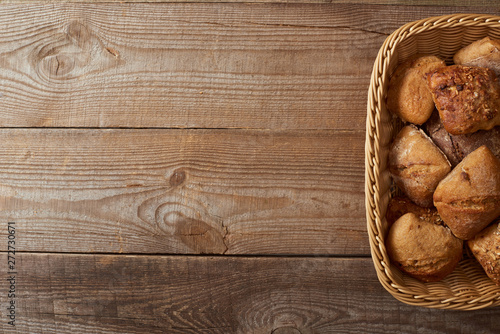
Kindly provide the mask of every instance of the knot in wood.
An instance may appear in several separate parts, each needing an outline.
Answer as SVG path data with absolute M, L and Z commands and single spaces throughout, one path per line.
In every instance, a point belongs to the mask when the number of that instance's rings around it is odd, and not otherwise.
M 52 55 L 45 57 L 41 60 L 41 64 L 43 71 L 47 74 L 52 77 L 58 77 L 64 76 L 69 73 L 74 69 L 75 65 L 75 61 L 72 57 L 65 54 L 61 54 L 57 55 Z
M 61 33 L 54 33 L 49 41 L 42 46 L 36 56 L 35 60 L 39 65 L 39 69 L 43 77 L 56 78 L 66 78 L 68 74 L 78 68 L 82 68 L 90 61 L 92 49 L 92 35 L 87 27 L 78 21 L 74 21 L 69 23 L 65 32 Z
M 173 187 L 181 185 L 185 180 L 186 178 L 186 174 L 183 170 L 179 169 L 174 171 L 169 180 L 170 185 Z
M 224 238 L 221 231 L 211 226 L 207 223 L 203 221 L 186 217 L 184 217 L 176 222 L 176 231 L 175 233 L 185 245 L 192 249 L 196 254 L 222 254 L 227 251 L 227 247 L 224 241 Z
M 66 31 L 67 37 L 71 40 L 73 44 L 77 46 L 83 51 L 90 51 L 92 35 L 90 31 L 87 26 L 82 23 L 78 21 L 73 21 L 68 24 Z

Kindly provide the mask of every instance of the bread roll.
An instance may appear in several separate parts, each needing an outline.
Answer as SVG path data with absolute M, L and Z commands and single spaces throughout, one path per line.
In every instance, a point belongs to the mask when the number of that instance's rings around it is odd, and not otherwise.
M 481 265 L 490 279 L 492 279 L 495 284 L 500 286 L 500 222 L 495 222 L 480 232 L 472 239 L 467 242 L 470 249 L 475 257 Z
M 498 78 L 492 70 L 485 68 L 454 65 L 452 66 L 442 67 L 428 74 L 428 82 L 431 93 L 444 127 L 450 134 L 457 135 L 471 133 L 481 130 L 490 130 L 495 126 L 500 125 L 500 86 Z
M 426 74 L 437 68 L 446 65 L 439 57 L 418 55 L 409 59 L 397 67 L 389 82 L 387 97 L 387 109 L 401 118 L 405 121 L 415 124 L 421 125 L 429 118 L 434 108 L 434 103 L 426 82 Z
M 418 129 L 412 125 L 404 127 L 397 135 L 389 150 L 389 170 L 394 181 L 407 197 L 411 199 L 416 204 L 423 207 L 429 207 L 433 205 L 433 193 L 438 183 L 451 171 L 451 165 L 444 154 L 437 147 L 423 131 Z
M 473 238 L 476 234 L 500 215 L 500 162 L 486 146 L 481 146 L 466 157 L 438 185 L 433 196 L 435 205 L 441 218 L 457 237 L 466 240 Z
M 460 260 L 462 256 L 463 248 L 463 241 L 455 237 L 446 226 L 439 225 L 420 219 L 412 213 L 407 213 L 398 219 L 390 228 L 386 242 L 387 252 L 392 262 L 405 273 L 422 281 L 428 282 L 441 280 L 453 271 Z
M 390 226 L 402 216 L 407 213 L 413 213 L 420 219 L 437 224 L 442 224 L 443 222 L 438 213 L 435 207 L 427 207 L 427 208 L 419 206 L 412 202 L 409 198 L 402 196 L 394 196 L 389 202 L 386 215 L 386 219 L 389 226 Z
M 495 72 L 497 76 L 500 76 L 500 40 L 492 39 L 488 36 L 461 49 L 454 55 L 453 60 L 455 64 L 470 66 L 474 66 L 490 68 Z
M 426 130 L 429 136 L 447 157 L 454 168 L 463 158 L 476 149 L 483 145 L 487 146 L 497 158 L 500 158 L 500 127 L 498 126 L 488 131 L 482 130 L 469 134 L 461 135 L 452 135 L 445 130 L 438 113 L 434 112 L 425 124 Z

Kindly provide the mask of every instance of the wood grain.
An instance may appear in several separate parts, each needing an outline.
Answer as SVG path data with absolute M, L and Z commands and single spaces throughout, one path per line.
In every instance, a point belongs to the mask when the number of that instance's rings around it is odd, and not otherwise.
M 370 257 L 364 207 L 364 140 L 366 97 L 373 62 L 384 39 L 402 24 L 431 16 L 455 13 L 500 14 L 491 1 L 445 0 L 416 0 L 411 7 L 406 0 L 288 0 L 180 1 L 48 0 L 38 4 L 15 0 L 0 0 L 0 297 L 0 333 L 251 333 L 262 334 L 363 333 L 496 333 L 500 308 L 468 312 L 450 312 L 411 307 L 397 301 L 378 283 Z M 16 222 L 16 328 L 7 325 L 7 226 L 8 221 Z
M 386 36 L 403 23 L 427 16 L 449 13 L 451 9 L 444 7 L 405 7 L 341 4 L 315 4 L 165 3 L 70 3 L 24 4 L 3 4 L 0 14 L 0 127 L 133 127 L 301 129 L 364 129 L 366 97 L 372 65 L 378 50 Z M 494 8 L 482 8 L 482 12 L 496 12 Z
M 309 12 L 305 28 L 274 20 L 274 15 L 287 8 L 272 6 L 264 8 L 243 6 L 202 4 L 180 5 L 122 4 L 31 5 L 4 6 L 0 19 L 0 55 L 2 103 L 1 126 L 150 127 L 194 127 L 217 128 L 224 127 L 285 128 L 345 128 L 355 121 L 360 130 L 364 124 L 362 115 L 354 119 L 341 112 L 332 119 L 330 111 L 334 105 L 352 112 L 354 107 L 362 109 L 365 104 L 366 79 L 362 88 L 359 67 L 338 66 L 338 57 L 348 57 L 365 65 L 364 72 L 369 73 L 370 62 L 359 58 L 358 48 L 346 42 L 348 38 L 363 46 L 380 44 L 380 34 L 338 30 L 312 25 L 318 11 Z M 283 17 L 293 21 L 298 13 L 293 11 Z M 357 96 L 347 94 L 356 90 Z
M 450 312 L 411 307 L 397 301 L 385 291 L 377 281 L 371 260 L 367 258 L 306 258 L 200 257 L 30 254 L 23 253 L 18 255 L 16 328 L 12 331 L 4 321 L 0 322 L 4 333 L 239 333 L 273 334 L 286 333 L 458 333 L 495 333 L 500 308 L 469 312 Z M 0 317 L 5 318 L 5 303 L 1 302 Z M 5 291 L 6 283 L 2 278 L 0 282 L 0 291 Z
M 467 0 L 386 0 L 309 0 L 223 0 L 200 0 L 196 1 L 188 0 L 107 0 L 64 0 L 65 3 L 142 3 L 191 3 L 195 2 L 202 3 L 218 3 L 222 2 L 229 3 L 283 3 L 301 4 L 304 3 L 323 4 L 326 2 L 330 4 L 344 4 L 397 5 L 406 5 L 410 4 L 416 6 L 447 6 L 452 7 L 469 6 L 473 5 L 475 7 L 491 7 L 492 4 L 490 0 L 479 0 L 475 1 Z M 0 3 L 5 4 L 9 4 L 24 3 L 25 0 L 0 0 Z M 60 0 L 44 0 L 44 3 L 58 3 L 63 2 Z
M 0 131 L 0 220 L 17 222 L 20 247 L 26 251 L 71 252 L 266 254 L 368 254 L 364 209 L 364 186 L 363 133 L 324 130 L 287 132 L 238 130 L 177 130 L 5 129 Z M 1 229 L 0 237 L 6 236 L 6 229 Z

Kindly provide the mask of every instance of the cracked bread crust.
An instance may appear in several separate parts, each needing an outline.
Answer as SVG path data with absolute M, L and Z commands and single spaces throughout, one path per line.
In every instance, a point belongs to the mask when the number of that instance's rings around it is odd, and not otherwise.
M 442 226 L 443 222 L 438 213 L 435 207 L 422 207 L 417 205 L 410 200 L 406 197 L 402 196 L 394 196 L 389 202 L 386 215 L 386 219 L 389 226 L 391 226 L 398 219 L 405 214 L 410 212 L 415 214 L 419 218 Z
M 454 135 L 466 134 L 475 132 L 479 130 L 490 130 L 495 126 L 500 125 L 500 85 L 497 77 L 493 70 L 486 68 L 457 65 L 453 65 L 440 68 L 427 75 L 428 84 L 435 104 L 446 131 Z
M 470 66 L 486 67 L 494 70 L 498 77 L 500 74 L 500 40 L 496 39 L 491 39 L 489 36 L 474 42 L 461 49 L 454 55 L 453 59 L 455 64 Z
M 500 162 L 487 147 L 483 145 L 471 153 L 450 172 L 438 185 L 433 196 L 435 205 L 439 214 L 445 223 L 452 231 L 455 236 L 464 240 L 469 240 L 500 215 Z
M 490 279 L 497 285 L 500 286 L 500 222 L 495 222 L 483 230 L 470 240 L 467 243 L 474 256 L 481 265 Z
M 428 134 L 434 142 L 441 150 L 445 154 L 452 165 L 454 167 L 470 153 L 482 145 L 486 145 L 493 153 L 496 157 L 500 158 L 500 125 L 488 131 L 482 130 L 469 134 L 459 135 L 452 135 L 445 130 L 438 113 L 434 112 L 426 123 L 425 127 Z
M 447 227 L 433 223 L 424 219 L 418 218 L 414 213 L 407 213 L 399 218 L 390 228 L 386 242 L 387 251 L 392 262 L 404 272 L 413 277 L 425 282 L 439 281 L 451 273 L 462 258 L 463 248 L 463 241 L 455 237 Z
M 438 184 L 451 170 L 451 166 L 446 157 L 425 133 L 412 125 L 407 125 L 399 132 L 390 148 L 389 155 L 389 170 L 394 181 L 410 200 L 422 207 L 431 207 L 433 204 L 433 193 Z

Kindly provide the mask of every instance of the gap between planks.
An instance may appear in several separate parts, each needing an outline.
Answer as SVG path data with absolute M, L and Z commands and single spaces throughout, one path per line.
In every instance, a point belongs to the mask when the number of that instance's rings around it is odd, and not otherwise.
M 238 258 L 242 259 L 247 258 L 261 258 L 308 259 L 342 259 L 371 258 L 371 254 L 292 254 L 190 254 L 168 253 L 107 253 L 101 252 L 97 253 L 75 252 L 57 252 L 35 251 L 16 251 L 16 254 L 38 255 L 87 256 L 112 256 L 135 257 L 184 257 L 207 258 Z M 0 254 L 7 254 L 7 251 L 0 250 Z
M 366 129 L 355 129 L 341 128 L 337 129 L 327 128 L 309 128 L 305 129 L 297 128 L 267 128 L 245 127 L 129 127 L 131 126 L 123 127 L 75 127 L 53 126 L 48 127 L 30 126 L 22 126 L 18 127 L 14 126 L 0 126 L 0 130 L 73 130 L 75 131 L 90 130 L 150 130 L 154 131 L 159 130 L 186 131 L 194 130 L 207 131 L 213 130 L 216 131 L 241 131 L 264 132 L 274 132 L 278 133 L 291 132 L 320 132 L 343 133 L 364 133 Z

